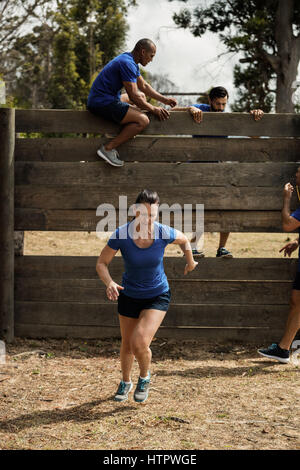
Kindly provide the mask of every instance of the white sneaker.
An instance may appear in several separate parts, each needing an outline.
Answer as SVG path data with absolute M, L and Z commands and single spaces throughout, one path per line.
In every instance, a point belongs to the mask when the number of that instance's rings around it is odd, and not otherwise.
M 104 145 L 102 145 L 97 151 L 97 155 L 101 158 L 103 159 L 113 166 L 119 167 L 124 165 L 124 162 L 118 158 L 119 154 L 118 153 L 115 149 L 109 151 L 104 148 Z

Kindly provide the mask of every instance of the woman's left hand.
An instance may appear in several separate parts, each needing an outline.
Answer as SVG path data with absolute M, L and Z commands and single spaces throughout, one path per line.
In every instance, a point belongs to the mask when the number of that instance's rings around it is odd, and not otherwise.
M 184 275 L 188 274 L 188 272 L 190 272 L 194 270 L 198 264 L 198 262 L 192 261 L 194 262 L 190 265 L 191 264 L 186 264 L 184 271 Z

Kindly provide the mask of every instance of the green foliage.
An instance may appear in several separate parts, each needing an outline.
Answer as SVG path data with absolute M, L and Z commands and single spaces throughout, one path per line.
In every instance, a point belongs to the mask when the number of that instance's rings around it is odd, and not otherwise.
M 53 3 L 49 1 L 43 12 L 39 22 L 30 32 L 16 39 L 14 43 L 16 75 L 17 79 L 11 82 L 10 93 L 14 98 L 16 106 L 26 108 L 71 108 L 84 109 L 92 81 L 106 63 L 122 51 L 128 29 L 126 18 L 128 8 L 135 5 L 136 1 L 116 0 L 69 0 L 68 2 L 57 0 Z
M 270 77 L 273 75 L 269 69 L 270 65 L 264 69 L 259 71 L 260 67 L 260 64 L 251 64 L 246 68 L 243 69 L 237 64 L 234 69 L 234 82 L 238 91 L 236 100 L 231 107 L 233 112 L 242 112 L 260 108 L 264 110 L 264 112 L 269 112 L 272 110 L 274 102 L 274 94 L 269 93 L 266 89 L 266 83 L 269 83 Z
M 247 111 L 252 107 L 258 105 L 268 112 L 274 105 L 274 92 L 271 88 L 277 73 L 268 60 L 267 55 L 275 56 L 278 52 L 278 46 L 276 40 L 276 12 L 278 5 L 278 0 L 233 0 L 229 2 L 224 0 L 218 0 L 210 3 L 208 7 L 198 6 L 192 9 L 185 7 L 178 13 L 174 14 L 173 19 L 176 25 L 184 29 L 188 29 L 197 37 L 201 36 L 208 31 L 218 33 L 221 40 L 225 45 L 229 53 L 242 53 L 243 57 L 240 62 L 246 65 L 234 67 L 234 83 L 238 90 L 238 99 L 232 108 L 239 111 Z M 292 24 L 294 38 L 300 33 L 300 1 L 294 1 Z M 188 3 L 188 0 L 180 0 L 184 3 Z M 281 34 L 287 34 L 284 30 Z

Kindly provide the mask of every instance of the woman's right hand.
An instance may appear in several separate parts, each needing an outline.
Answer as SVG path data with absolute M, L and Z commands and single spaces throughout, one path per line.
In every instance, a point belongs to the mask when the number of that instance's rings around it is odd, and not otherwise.
M 119 293 L 120 290 L 124 290 L 124 288 L 113 281 L 111 281 L 108 285 L 106 289 L 106 293 L 109 300 L 114 301 L 115 301 L 118 299 Z
M 186 264 L 185 267 L 184 271 L 184 275 L 187 275 L 189 271 L 190 272 L 194 270 L 198 264 L 198 262 L 196 262 L 193 260 L 191 264 Z

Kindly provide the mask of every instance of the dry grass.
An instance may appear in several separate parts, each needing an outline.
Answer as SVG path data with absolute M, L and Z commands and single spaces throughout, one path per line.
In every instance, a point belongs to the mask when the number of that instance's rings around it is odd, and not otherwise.
M 161 450 L 166 449 L 300 449 L 299 410 L 299 369 L 292 364 L 283 365 L 258 357 L 254 345 L 228 344 L 202 344 L 196 341 L 177 342 L 170 340 L 156 339 L 153 343 L 152 386 L 147 403 L 141 404 L 134 403 L 132 394 L 127 402 L 117 403 L 112 400 L 120 378 L 119 350 L 120 340 L 34 340 L 17 339 L 14 344 L 8 346 L 7 364 L 0 366 L 0 449 L 127 449 Z M 138 375 L 138 368 L 135 362 L 133 377 L 135 382 Z

